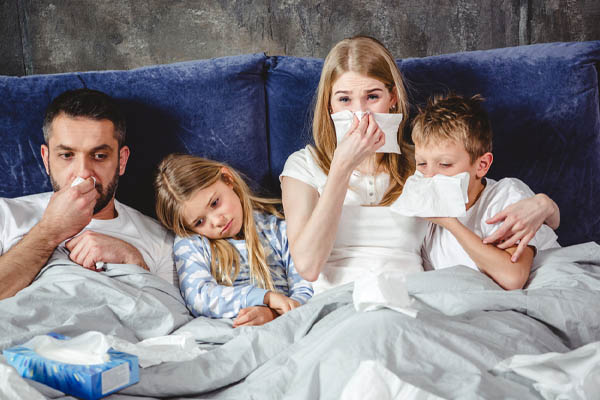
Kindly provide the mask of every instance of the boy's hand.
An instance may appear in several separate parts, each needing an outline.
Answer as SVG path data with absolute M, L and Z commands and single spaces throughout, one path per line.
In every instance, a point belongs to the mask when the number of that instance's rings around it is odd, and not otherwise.
M 242 326 L 257 326 L 262 325 L 275 319 L 278 315 L 276 312 L 268 307 L 260 306 L 251 306 L 253 307 L 248 307 L 241 310 L 238 315 L 233 322 L 233 327 L 236 328 Z
M 300 303 L 282 294 L 270 291 L 265 294 L 264 303 L 272 309 L 276 311 L 280 315 L 281 315 L 295 308 L 300 306 Z
M 450 230 L 451 227 L 457 223 L 460 223 L 456 217 L 431 217 L 427 218 L 424 218 L 428 221 L 438 225 L 446 229 Z

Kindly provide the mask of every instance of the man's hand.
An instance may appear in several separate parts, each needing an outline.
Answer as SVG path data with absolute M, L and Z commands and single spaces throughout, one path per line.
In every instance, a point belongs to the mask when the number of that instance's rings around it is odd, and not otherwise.
M 52 195 L 45 211 L 38 225 L 51 237 L 55 239 L 57 245 L 63 241 L 79 233 L 91 221 L 93 214 L 93 210 L 97 199 L 100 195 L 95 189 L 93 180 L 90 177 L 79 185 L 72 187 L 65 187 Z
M 236 328 L 242 326 L 257 326 L 262 325 L 275 319 L 278 315 L 275 311 L 268 307 L 260 306 L 251 306 L 253 307 L 248 307 L 241 310 L 236 318 L 233 322 L 233 327 Z
M 300 306 L 300 303 L 295 300 L 291 299 L 283 294 L 271 291 L 268 291 L 264 297 L 264 303 L 272 309 L 276 311 L 280 315 Z
M 149 270 L 139 250 L 130 244 L 120 239 L 88 230 L 68 241 L 65 245 L 70 252 L 70 259 L 88 269 L 95 270 L 95 264 L 100 261 L 108 263 L 131 264 L 138 265 L 144 269 Z

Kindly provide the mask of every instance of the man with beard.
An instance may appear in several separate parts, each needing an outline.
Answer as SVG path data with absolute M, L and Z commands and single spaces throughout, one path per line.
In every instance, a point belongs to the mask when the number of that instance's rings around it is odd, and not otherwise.
M 119 202 L 114 197 L 119 178 L 125 171 L 130 151 L 125 144 L 125 121 L 113 99 L 102 92 L 86 89 L 65 92 L 54 99 L 46 111 L 43 128 L 45 144 L 41 145 L 41 156 L 55 192 L 37 194 L 13 199 L 0 199 L 0 299 L 10 297 L 29 285 L 51 258 L 66 257 L 85 268 L 94 270 L 106 263 L 136 264 L 173 283 L 172 237 L 158 222 Z

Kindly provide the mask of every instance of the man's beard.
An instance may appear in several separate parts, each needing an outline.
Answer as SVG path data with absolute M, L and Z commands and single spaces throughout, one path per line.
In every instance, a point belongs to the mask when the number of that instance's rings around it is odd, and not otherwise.
M 97 183 L 95 184 L 95 188 L 100 195 L 96 202 L 93 212 L 94 215 L 101 211 L 104 207 L 105 208 L 114 196 L 118 185 L 119 175 L 119 167 L 118 165 L 113 177 L 104 191 L 102 185 Z M 50 164 L 48 166 L 50 179 L 52 187 L 55 192 L 59 191 L 61 188 L 52 175 Z

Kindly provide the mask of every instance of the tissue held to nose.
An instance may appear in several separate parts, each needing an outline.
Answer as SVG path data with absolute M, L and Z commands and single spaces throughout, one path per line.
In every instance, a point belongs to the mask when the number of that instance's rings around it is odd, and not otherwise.
M 385 138 L 385 144 L 375 152 L 382 153 L 394 153 L 401 154 L 400 147 L 398 143 L 398 132 L 399 126 L 403 118 L 403 114 L 372 113 L 376 123 L 384 134 Z M 354 115 L 360 120 L 366 113 L 361 111 L 353 113 L 350 110 L 346 110 L 331 114 L 336 133 L 337 142 L 338 144 L 349 131 L 353 121 Z
M 78 176 L 72 183 L 71 186 L 72 187 L 76 186 L 80 184 L 85 181 L 85 179 Z M 94 182 L 94 187 L 96 184 L 96 178 L 92 176 L 91 178 L 92 178 Z
M 470 176 L 468 172 L 463 172 L 454 176 L 436 175 L 432 177 L 425 177 L 421 172 L 417 171 L 406 180 L 402 193 L 398 198 L 390 207 L 391 210 L 405 216 L 428 217 L 461 217 L 466 215 L 466 203 L 468 203 L 468 188 Z

